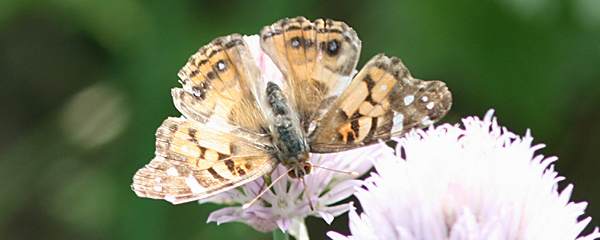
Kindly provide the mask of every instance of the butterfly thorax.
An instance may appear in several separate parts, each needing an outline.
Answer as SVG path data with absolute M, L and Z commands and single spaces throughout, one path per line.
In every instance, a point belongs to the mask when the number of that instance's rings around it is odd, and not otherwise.
M 274 117 L 272 130 L 275 145 L 278 150 L 277 157 L 280 162 L 289 169 L 294 169 L 288 173 L 291 178 L 301 178 L 311 172 L 312 168 L 310 162 L 308 162 L 309 156 L 309 147 L 304 133 L 299 120 L 294 113 L 287 101 L 283 92 L 279 86 L 272 82 L 268 82 L 266 92 L 268 101 Z

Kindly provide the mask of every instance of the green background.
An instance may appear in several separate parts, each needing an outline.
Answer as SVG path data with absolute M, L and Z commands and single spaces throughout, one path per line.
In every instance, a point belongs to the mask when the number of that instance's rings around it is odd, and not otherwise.
M 506 0 L 484 1 L 468 0 L 446 1 L 421 0 L 401 1 L 280 1 L 267 3 L 260 1 L 169 1 L 105 0 L 5 1 L 0 1 L 0 189 L 0 239 L 269 239 L 271 235 L 257 232 L 242 224 L 205 224 L 208 214 L 220 206 L 189 204 L 174 206 L 164 201 L 137 198 L 130 188 L 132 175 L 154 156 L 154 131 L 166 117 L 180 115 L 172 105 L 170 88 L 179 86 L 176 74 L 192 53 L 215 38 L 232 33 L 257 34 L 261 28 L 282 18 L 303 15 L 310 19 L 327 18 L 344 21 L 355 29 L 362 41 L 361 67 L 371 56 L 381 52 L 401 58 L 415 76 L 422 79 L 441 79 L 447 83 L 454 96 L 453 110 L 441 121 L 455 123 L 461 118 L 472 115 L 482 116 L 489 108 L 494 108 L 501 124 L 522 136 L 529 127 L 537 143 L 546 143 L 548 147 L 538 153 L 559 156 L 556 169 L 575 186 L 572 201 L 589 201 L 587 214 L 596 218 L 591 225 L 600 225 L 600 198 L 598 187 L 600 132 L 600 0 Z M 324 239 L 324 232 L 332 228 L 347 234 L 346 214 L 329 227 L 321 219 L 309 218 L 309 230 L 313 239 Z

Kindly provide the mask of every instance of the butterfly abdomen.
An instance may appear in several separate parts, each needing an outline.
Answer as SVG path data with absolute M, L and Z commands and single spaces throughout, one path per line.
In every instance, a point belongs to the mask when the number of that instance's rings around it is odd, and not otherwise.
M 294 171 L 290 172 L 290 176 L 294 178 L 300 178 L 309 173 L 310 171 L 309 163 L 307 161 L 309 157 L 309 147 L 299 120 L 288 103 L 283 92 L 279 86 L 272 82 L 268 82 L 266 92 L 268 102 L 273 114 L 273 122 L 272 131 L 274 139 L 274 143 L 279 150 L 277 156 L 280 162 L 289 169 L 294 167 Z

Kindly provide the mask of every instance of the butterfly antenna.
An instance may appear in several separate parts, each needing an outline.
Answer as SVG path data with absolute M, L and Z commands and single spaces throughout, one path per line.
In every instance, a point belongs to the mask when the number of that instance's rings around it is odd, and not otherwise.
M 312 165 L 313 168 L 317 168 L 331 171 L 344 174 L 348 174 L 354 176 L 359 176 L 359 173 L 355 171 L 348 172 L 324 167 L 320 166 L 316 166 Z
M 332 169 L 320 166 L 316 166 L 309 164 L 305 164 L 305 166 L 322 169 L 331 171 L 344 174 L 348 174 L 354 176 L 359 176 L 359 173 L 355 171 L 349 172 Z M 309 192 L 306 184 L 303 177 L 299 179 L 303 184 L 306 196 L 308 200 L 309 206 L 312 212 L 314 209 Z
M 264 189 L 263 188 L 265 184 L 264 182 L 260 192 L 254 199 L 247 203 L 243 204 L 242 209 L 246 209 L 250 207 L 252 205 L 259 199 L 269 190 L 271 189 L 273 185 L 279 181 L 286 175 L 294 169 L 295 168 L 290 168 L 283 174 L 282 174 L 278 177 L 270 184 Z M 359 176 L 359 173 L 355 171 L 349 172 L 328 168 L 320 166 L 308 165 L 307 163 L 307 166 L 331 171 L 339 173 L 348 174 L 354 176 Z M 311 211 L 314 211 L 314 207 L 312 203 L 310 195 L 306 184 L 303 177 L 299 179 L 303 184 L 305 192 Z
M 267 188 L 263 190 L 252 200 L 251 201 L 244 204 L 243 203 L 242 209 L 246 209 L 250 207 L 253 204 L 269 190 L 271 189 L 273 185 L 279 181 L 290 172 L 294 169 L 293 168 L 289 168 L 284 174 L 282 174 L 272 182 L 271 183 Z
M 261 192 L 267 187 L 267 181 L 263 181 L 263 185 L 262 183 L 260 190 L 258 191 Z M 268 175 L 265 176 L 268 176 L 270 180 L 270 178 L 273 173 L 277 168 L 275 168 L 269 172 Z
M 308 189 L 303 177 L 299 179 L 303 184 L 306 196 L 308 200 L 309 206 L 312 212 L 313 210 L 314 212 L 314 209 L 311 199 Z

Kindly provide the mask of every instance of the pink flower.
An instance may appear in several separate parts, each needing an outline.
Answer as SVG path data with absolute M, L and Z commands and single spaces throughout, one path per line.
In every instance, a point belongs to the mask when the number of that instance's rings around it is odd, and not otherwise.
M 351 239 L 559 239 L 577 239 L 586 240 L 600 238 L 598 227 L 590 235 L 578 237 L 591 220 L 591 216 L 579 221 L 578 217 L 584 214 L 587 202 L 574 203 L 569 201 L 573 187 L 569 185 L 559 193 L 557 183 L 564 179 L 554 169 L 552 164 L 558 158 L 535 155 L 535 151 L 544 148 L 542 144 L 532 146 L 533 139 L 528 130 L 524 137 L 520 137 L 498 125 L 491 109 L 482 120 L 476 117 L 469 117 L 463 120 L 464 128 L 447 124 L 425 130 L 414 130 L 399 140 L 395 151 L 389 148 L 374 162 L 377 172 L 364 181 L 364 188 L 359 188 L 356 194 L 364 211 L 360 216 L 352 206 L 349 215 L 351 236 L 344 236 L 335 232 L 329 232 L 328 236 L 334 240 Z
M 313 172 L 304 178 L 315 211 L 310 210 L 309 202 L 302 183 L 296 179 L 291 179 L 287 176 L 285 167 L 281 165 L 273 173 L 271 179 L 278 177 L 282 174 L 286 174 L 283 179 L 278 182 L 255 203 L 244 210 L 241 205 L 221 209 L 211 213 L 207 221 L 221 223 L 234 221 L 243 222 L 262 232 L 269 232 L 279 228 L 284 232 L 288 230 L 298 239 L 307 239 L 299 236 L 308 236 L 304 220 L 308 216 L 320 217 L 330 224 L 336 216 L 348 211 L 349 204 L 333 205 L 347 198 L 353 194 L 356 187 L 362 186 L 362 181 L 355 180 L 353 176 L 345 173 L 340 173 L 324 169 L 314 168 Z M 365 173 L 372 167 L 371 159 L 379 150 L 379 146 L 357 149 L 335 154 L 313 154 L 311 160 L 313 165 L 326 167 L 346 172 L 356 171 L 361 175 Z M 233 203 L 244 204 L 254 199 L 263 188 L 264 180 L 260 178 L 239 188 L 228 191 L 200 201 L 202 203 L 206 202 L 223 203 Z

